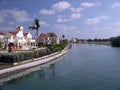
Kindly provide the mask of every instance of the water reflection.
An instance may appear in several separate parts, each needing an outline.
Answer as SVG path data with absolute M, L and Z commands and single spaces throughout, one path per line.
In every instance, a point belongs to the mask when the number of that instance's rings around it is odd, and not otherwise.
M 60 57 L 60 58 L 47 63 L 43 65 L 39 65 L 25 70 L 18 73 L 14 73 L 14 74 L 0 79 L 0 84 L 1 86 L 4 82 L 8 81 L 7 84 L 16 84 L 26 80 L 32 78 L 34 74 L 33 72 L 38 71 L 39 71 L 39 75 L 40 79 L 45 79 L 47 76 L 49 74 L 49 76 L 53 76 L 54 78 L 55 72 L 55 62 L 56 62 L 60 59 L 64 57 Z M 49 65 L 51 67 L 48 67 Z M 47 69 L 48 68 L 48 71 Z M 49 73 L 48 72 L 49 70 Z
M 2 90 L 2 85 L 0 85 L 0 90 Z
M 0 84 L 4 83 L 4 82 L 8 81 L 8 85 L 10 83 L 16 83 L 22 81 L 23 79 L 27 79 L 32 77 L 32 74 L 30 74 L 31 72 L 36 71 L 41 69 L 40 66 L 38 66 L 36 67 L 27 69 L 23 71 L 18 73 L 14 73 L 14 74 L 0 79 Z M 21 76 L 25 76 L 26 77 L 21 77 Z M 29 74 L 31 75 L 28 75 Z M 20 77 L 22 78 L 19 78 Z M 13 81 L 10 81 L 11 80 Z
M 43 69 L 41 69 L 39 73 L 38 72 L 40 79 L 45 79 L 45 73 Z
M 29 79 L 33 77 L 34 73 L 29 73 L 31 74 L 27 74 L 22 77 L 19 77 L 15 79 L 13 79 L 7 82 L 8 86 L 10 84 L 16 84 L 21 83 L 21 82 Z

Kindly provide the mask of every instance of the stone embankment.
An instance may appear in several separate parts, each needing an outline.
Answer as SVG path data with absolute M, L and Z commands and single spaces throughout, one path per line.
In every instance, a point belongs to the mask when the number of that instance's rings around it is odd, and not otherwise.
M 26 61 L 28 62 L 23 62 L 19 63 L 19 65 L 9 68 L 1 70 L 0 71 L 0 75 L 7 73 L 10 73 L 15 71 L 29 68 L 42 64 L 49 62 L 65 54 L 65 52 L 66 54 L 68 50 L 66 49 L 62 50 L 61 52 L 57 52 L 43 57 L 37 58 L 30 60 L 28 61 L 30 62 Z

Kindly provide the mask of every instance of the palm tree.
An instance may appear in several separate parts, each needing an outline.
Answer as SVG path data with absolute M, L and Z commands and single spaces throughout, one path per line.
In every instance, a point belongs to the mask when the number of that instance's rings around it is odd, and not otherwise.
M 62 36 L 62 39 L 66 38 L 65 37 L 64 33 Z
M 39 21 L 36 17 L 35 19 L 33 25 L 28 28 L 32 30 L 36 30 L 36 32 L 34 38 L 36 37 L 36 34 L 38 38 L 38 30 L 40 26 Z
M 34 40 L 36 36 L 37 38 L 38 36 L 38 30 L 40 26 L 39 21 L 36 17 L 33 24 L 33 25 L 29 27 L 29 29 L 34 30 L 36 30 L 36 32 L 34 36 Z M 37 45 L 38 47 L 38 42 Z
M 65 40 L 65 35 L 63 33 L 62 38 L 62 42 L 66 41 Z

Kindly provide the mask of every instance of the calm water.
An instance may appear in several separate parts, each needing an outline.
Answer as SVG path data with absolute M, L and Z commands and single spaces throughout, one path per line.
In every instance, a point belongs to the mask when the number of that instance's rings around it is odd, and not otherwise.
M 120 48 L 113 48 L 109 46 L 101 45 L 82 45 L 76 44 L 71 48 L 67 54 L 60 58 L 55 62 L 47 66 L 42 67 L 42 69 L 36 71 L 18 78 L 14 79 L 11 80 L 4 83 L 0 86 L 0 90 L 120 90 Z

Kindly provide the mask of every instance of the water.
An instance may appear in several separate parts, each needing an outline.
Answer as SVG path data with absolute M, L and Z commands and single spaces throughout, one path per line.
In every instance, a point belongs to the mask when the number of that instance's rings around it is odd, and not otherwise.
M 100 45 L 94 45 L 74 44 L 67 54 L 57 60 L 57 61 L 46 66 L 39 67 L 42 68 L 38 70 L 29 74 L 23 76 L 15 79 L 13 79 L 4 83 L 0 86 L 0 90 L 120 90 L 120 48 L 114 48 L 110 46 Z

